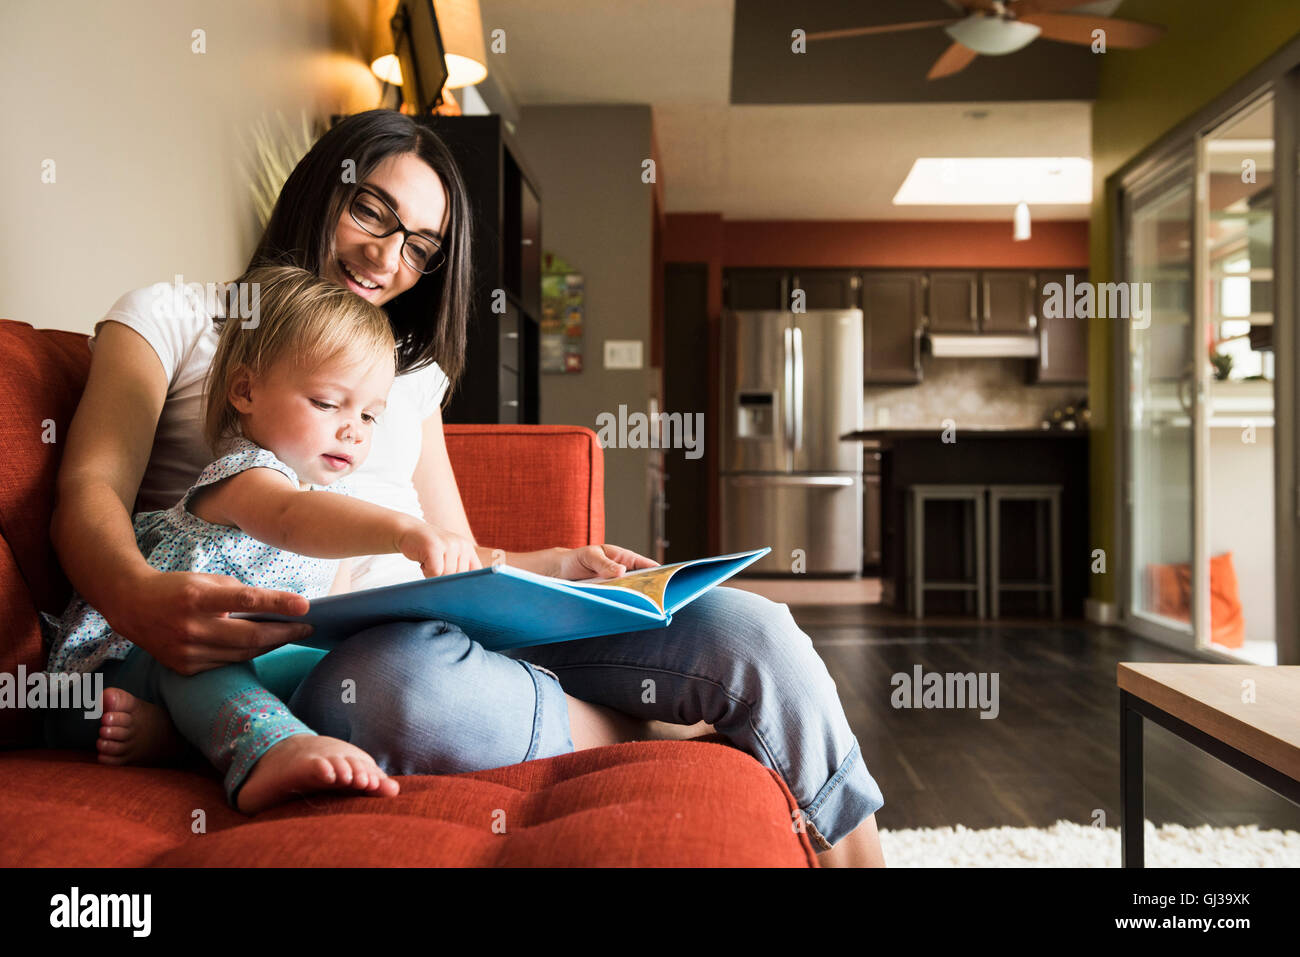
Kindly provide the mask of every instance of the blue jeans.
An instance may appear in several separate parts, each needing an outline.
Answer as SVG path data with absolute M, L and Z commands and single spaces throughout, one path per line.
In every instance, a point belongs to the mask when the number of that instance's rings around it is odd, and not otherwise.
M 687 725 L 705 721 L 783 778 L 795 798 L 809 836 L 820 850 L 827 850 L 885 804 L 880 789 L 869 772 L 842 708 L 835 684 L 809 638 L 794 621 L 787 606 L 740 589 L 723 586 L 712 589 L 676 613 L 669 627 L 533 647 L 506 652 L 555 671 L 567 694 L 641 718 Z
M 303 676 L 290 667 L 279 685 L 271 674 L 265 686 L 288 703 L 293 713 L 318 733 L 344 739 L 367 751 L 390 774 L 458 773 L 498 767 L 573 751 L 565 693 L 636 717 L 687 725 L 705 721 L 782 777 L 800 806 L 802 823 L 819 850 L 830 848 L 884 804 L 880 789 L 868 771 L 826 667 L 785 606 L 748 592 L 724 586 L 709 591 L 678 612 L 669 627 L 512 650 L 504 654 L 488 651 L 458 628 L 443 622 L 388 624 L 359 632 L 322 657 Z M 310 649 L 278 650 L 300 666 L 310 663 Z M 286 696 L 286 685 L 299 678 L 296 689 Z

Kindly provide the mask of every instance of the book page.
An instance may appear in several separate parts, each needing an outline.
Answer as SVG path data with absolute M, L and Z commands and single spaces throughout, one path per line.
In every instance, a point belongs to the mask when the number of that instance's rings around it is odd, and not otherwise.
M 664 595 L 669 580 L 676 571 L 688 563 L 677 563 L 672 565 L 660 566 L 628 572 L 617 578 L 587 580 L 576 584 L 600 586 L 626 589 L 646 596 L 653 602 L 660 613 L 664 613 Z

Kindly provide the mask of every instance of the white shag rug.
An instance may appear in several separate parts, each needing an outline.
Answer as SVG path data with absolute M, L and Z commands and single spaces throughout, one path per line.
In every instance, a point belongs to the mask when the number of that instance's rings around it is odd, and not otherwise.
M 1121 866 L 1121 845 L 1119 828 L 1102 828 L 1061 821 L 1049 828 L 1002 827 L 974 831 L 963 826 L 879 831 L 885 862 L 890 867 L 1115 867 Z M 1171 868 L 1198 867 L 1300 867 L 1300 831 L 1260 830 L 1254 825 L 1231 828 L 1203 826 L 1192 828 L 1169 824 L 1158 827 L 1147 820 L 1145 827 L 1145 866 Z

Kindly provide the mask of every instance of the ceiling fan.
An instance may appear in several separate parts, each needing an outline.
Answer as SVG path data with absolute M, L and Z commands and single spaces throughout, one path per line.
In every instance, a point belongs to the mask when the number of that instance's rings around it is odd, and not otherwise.
M 1091 45 L 1094 41 L 1093 30 L 1104 29 L 1107 48 L 1130 49 L 1145 47 L 1160 38 L 1166 30 L 1163 26 L 1111 17 L 1061 12 L 1085 5 L 1083 0 L 945 0 L 952 6 L 967 11 L 965 16 L 951 19 L 911 22 L 807 33 L 808 41 L 942 27 L 955 42 L 935 61 L 926 77 L 932 79 L 953 75 L 966 67 L 979 55 L 1003 55 L 1021 49 L 1040 36 L 1068 43 Z

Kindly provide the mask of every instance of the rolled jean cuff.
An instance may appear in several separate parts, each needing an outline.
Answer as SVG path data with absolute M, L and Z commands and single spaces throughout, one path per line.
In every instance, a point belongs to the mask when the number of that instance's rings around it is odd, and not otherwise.
M 852 750 L 831 778 L 807 808 L 802 809 L 807 831 L 818 851 L 829 850 L 884 805 L 884 798 L 878 785 L 867 769 L 861 755 L 859 743 L 855 740 Z
M 574 750 L 568 713 L 567 697 L 555 673 L 526 661 L 517 660 L 528 672 L 534 684 L 536 695 L 536 705 L 529 749 L 524 761 L 570 753 Z

